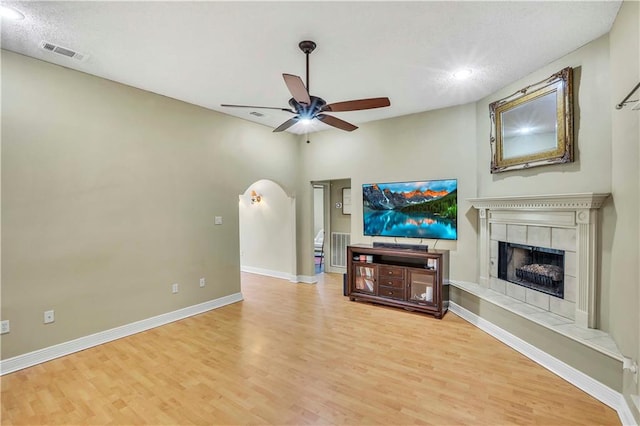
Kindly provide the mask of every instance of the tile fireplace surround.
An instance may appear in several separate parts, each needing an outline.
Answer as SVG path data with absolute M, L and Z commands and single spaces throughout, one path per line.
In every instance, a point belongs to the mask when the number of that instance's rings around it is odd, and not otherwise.
M 480 229 L 479 265 L 480 269 L 479 285 L 567 319 L 582 328 L 597 328 L 596 310 L 600 255 L 597 240 L 599 223 L 598 210 L 610 193 L 581 193 L 574 194 L 479 198 L 467 200 L 479 211 Z M 499 279 L 497 273 L 498 241 L 558 249 L 565 251 L 565 299 L 558 298 Z

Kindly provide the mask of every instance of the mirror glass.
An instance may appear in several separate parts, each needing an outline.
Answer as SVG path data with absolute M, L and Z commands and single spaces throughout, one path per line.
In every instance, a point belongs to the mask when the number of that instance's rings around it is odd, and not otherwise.
M 501 113 L 503 153 L 503 158 L 508 159 L 555 150 L 558 145 L 556 127 L 556 93 L 552 92 L 511 109 Z
M 491 142 L 492 146 L 492 156 L 491 173 L 509 170 L 526 168 L 548 164 L 569 162 L 573 160 L 572 122 L 571 79 L 571 68 L 567 68 L 539 83 L 527 87 L 508 97 L 495 102 L 490 105 L 492 128 Z

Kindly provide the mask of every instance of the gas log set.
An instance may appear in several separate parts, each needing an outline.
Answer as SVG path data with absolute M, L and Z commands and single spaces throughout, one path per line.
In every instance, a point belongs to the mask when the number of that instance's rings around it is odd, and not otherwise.
M 547 248 L 500 242 L 499 247 L 498 270 L 498 278 L 557 297 L 563 298 L 564 292 L 564 251 Z

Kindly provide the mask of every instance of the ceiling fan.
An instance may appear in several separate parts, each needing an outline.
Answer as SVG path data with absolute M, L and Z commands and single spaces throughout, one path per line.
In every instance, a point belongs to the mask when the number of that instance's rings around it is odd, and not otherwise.
M 273 132 L 282 132 L 302 120 L 308 120 L 317 119 L 326 124 L 347 131 L 353 131 L 359 127 L 331 115 L 324 114 L 327 112 L 342 112 L 371 109 L 390 106 L 390 100 L 386 97 L 372 98 L 346 101 L 329 104 L 322 98 L 310 95 L 309 88 L 309 55 L 316 47 L 316 42 L 307 40 L 299 43 L 299 47 L 306 56 L 306 86 L 299 76 L 284 73 L 283 77 L 286 85 L 292 96 L 288 102 L 291 108 L 268 107 L 244 105 L 221 104 L 222 107 L 232 107 L 262 109 L 272 109 L 286 111 L 296 115 L 273 130 Z

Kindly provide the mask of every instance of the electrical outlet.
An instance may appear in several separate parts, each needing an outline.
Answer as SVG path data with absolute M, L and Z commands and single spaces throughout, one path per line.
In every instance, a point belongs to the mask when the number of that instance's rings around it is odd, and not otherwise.
M 10 332 L 10 321 L 8 320 L 2 320 L 0 324 L 0 334 L 5 334 Z
M 223 223 L 223 218 L 220 216 L 215 216 L 214 219 L 214 224 L 217 225 L 222 225 Z
M 54 310 L 44 311 L 44 324 L 53 323 L 55 320 Z
M 173 294 L 178 293 L 179 289 L 179 285 L 178 283 L 174 283 L 173 285 L 172 283 L 172 292 Z
M 199 286 L 201 287 L 205 287 L 206 283 L 205 278 L 200 278 L 199 282 Z

